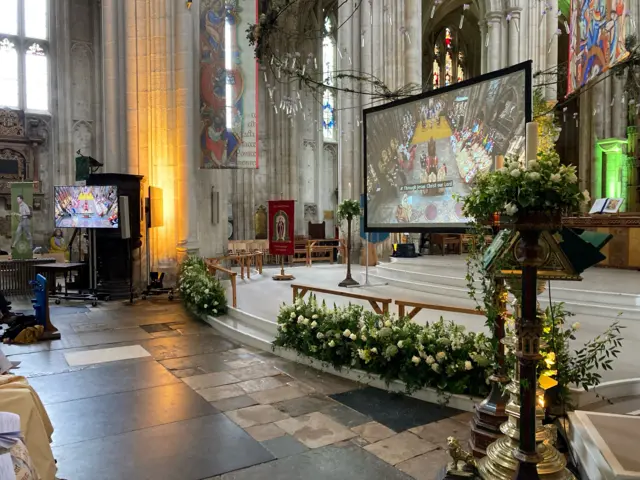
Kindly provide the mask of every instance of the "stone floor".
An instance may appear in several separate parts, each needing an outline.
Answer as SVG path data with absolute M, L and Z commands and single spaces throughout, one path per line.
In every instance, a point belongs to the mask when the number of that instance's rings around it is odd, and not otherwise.
M 62 332 L 62 340 L 26 346 L 3 345 L 2 349 L 12 359 L 22 362 L 16 373 L 26 376 L 40 395 L 54 424 L 53 449 L 59 468 L 59 476 L 70 480 L 159 479 L 168 480 L 231 479 L 244 480 L 272 478 L 277 479 L 435 479 L 447 461 L 445 446 L 447 437 L 453 435 L 463 441 L 468 438 L 470 414 L 397 396 L 323 373 L 232 342 L 216 334 L 212 328 L 189 317 L 178 302 L 156 299 L 131 306 L 111 301 L 96 308 L 63 306 L 51 308 L 52 321 Z

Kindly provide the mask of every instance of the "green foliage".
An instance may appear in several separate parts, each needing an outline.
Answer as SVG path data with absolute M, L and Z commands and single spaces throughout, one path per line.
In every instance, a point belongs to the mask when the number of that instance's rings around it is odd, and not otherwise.
M 351 200 L 347 199 L 340 203 L 337 210 L 337 214 L 338 220 L 346 220 L 350 221 L 354 218 L 360 216 L 361 210 L 359 201 L 355 200 Z
M 575 334 L 581 326 L 578 322 L 568 324 L 567 320 L 572 314 L 564 309 L 564 304 L 558 303 L 548 307 L 544 312 L 540 312 L 540 318 L 543 324 L 543 333 L 541 339 L 541 354 L 543 358 L 538 365 L 538 372 L 542 375 L 555 379 L 559 384 L 549 391 L 553 393 L 554 398 L 548 399 L 546 404 L 571 406 L 570 388 L 576 386 L 588 390 L 600 384 L 602 377 L 598 370 L 612 370 L 613 359 L 619 354 L 622 340 L 621 331 L 624 327 L 616 320 L 600 335 L 587 342 L 580 349 L 572 350 L 570 343 L 576 340 Z M 509 367 L 513 369 L 516 360 L 514 356 L 509 356 Z M 510 334 L 513 334 L 513 321 L 511 319 Z
M 496 171 L 483 174 L 476 177 L 475 183 L 469 195 L 463 199 L 464 204 L 463 211 L 466 216 L 481 222 L 491 219 L 495 212 L 508 217 L 512 217 L 532 212 L 552 212 L 573 213 L 590 200 L 588 191 L 580 192 L 575 167 L 562 165 L 556 151 L 538 153 L 537 161 L 530 161 L 525 169 L 517 159 L 507 159 L 504 167 Z
M 387 382 L 398 379 L 406 383 L 407 393 L 425 387 L 431 387 L 446 393 L 485 396 L 488 392 L 488 378 L 492 372 L 490 364 L 491 346 L 489 341 L 483 334 L 467 333 L 463 326 L 442 320 L 426 326 L 417 325 L 407 317 L 399 319 L 388 315 L 381 315 L 366 311 L 360 306 L 350 305 L 344 308 L 328 309 L 325 303 L 319 304 L 313 296 L 306 302 L 300 298 L 292 305 L 283 305 L 278 316 L 278 334 L 274 342 L 275 346 L 293 349 L 299 353 L 332 365 L 336 368 L 349 367 L 357 368 L 379 376 Z
M 180 294 L 184 304 L 195 313 L 216 316 L 224 314 L 227 310 L 227 304 L 225 291 L 219 280 L 209 273 L 206 265 L 204 259 L 196 256 L 190 256 L 181 264 L 178 279 L 178 286 Z

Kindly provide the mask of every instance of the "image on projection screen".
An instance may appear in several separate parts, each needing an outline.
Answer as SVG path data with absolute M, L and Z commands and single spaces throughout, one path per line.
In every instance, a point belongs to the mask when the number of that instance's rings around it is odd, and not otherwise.
M 466 196 L 477 175 L 501 167 L 505 157 L 524 157 L 526 117 L 530 114 L 531 91 L 527 92 L 526 76 L 531 74 L 528 63 L 444 89 L 441 94 L 438 90 L 383 106 L 365 110 L 365 157 L 367 202 L 365 212 L 365 224 L 368 231 L 404 232 L 433 228 L 463 228 L 467 220 L 462 213 L 462 203 L 455 199 L 457 195 Z

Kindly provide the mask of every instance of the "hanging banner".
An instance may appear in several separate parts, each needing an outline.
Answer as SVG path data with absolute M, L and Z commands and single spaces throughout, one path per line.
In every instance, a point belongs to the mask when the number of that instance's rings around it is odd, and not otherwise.
M 295 250 L 294 241 L 294 200 L 277 200 L 268 202 L 269 233 L 269 253 L 273 255 L 293 255 Z
M 628 11 L 624 0 L 597 1 L 593 0 L 571 0 L 570 38 L 569 55 L 568 90 L 569 94 L 582 87 L 599 74 L 605 72 L 620 62 L 628 58 L 629 54 L 625 47 L 626 25 Z
M 258 64 L 254 56 L 254 49 L 248 43 L 246 32 L 249 25 L 258 22 L 257 0 L 237 0 L 232 2 L 220 0 L 202 0 L 200 12 L 200 39 L 201 159 L 200 167 L 206 169 L 256 169 L 258 165 Z
M 11 188 L 11 218 L 12 246 L 11 253 L 13 259 L 29 259 L 33 258 L 32 219 L 33 213 L 33 196 L 34 186 L 33 182 L 17 182 L 10 184 Z

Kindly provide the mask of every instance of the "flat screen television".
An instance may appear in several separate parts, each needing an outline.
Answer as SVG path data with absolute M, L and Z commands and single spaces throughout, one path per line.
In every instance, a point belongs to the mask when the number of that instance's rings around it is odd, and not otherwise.
M 118 190 L 116 186 L 54 186 L 55 228 L 81 228 L 114 229 L 119 228 Z
M 532 90 L 531 63 L 528 62 L 451 85 L 438 88 L 430 92 L 369 109 L 364 110 L 364 176 L 366 199 L 364 207 L 364 222 L 366 232 L 411 232 L 463 230 L 468 222 L 462 212 L 462 203 L 458 198 L 468 194 L 478 174 L 500 168 L 506 156 L 524 158 L 525 140 L 525 126 L 532 116 Z

